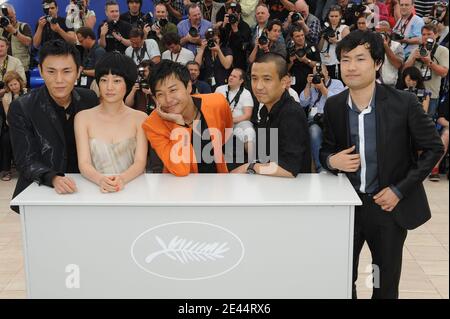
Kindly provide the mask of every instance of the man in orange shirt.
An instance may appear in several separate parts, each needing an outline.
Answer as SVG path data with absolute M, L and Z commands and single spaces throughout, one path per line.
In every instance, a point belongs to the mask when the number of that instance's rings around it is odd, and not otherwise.
M 233 122 L 231 111 L 224 96 L 220 94 L 208 94 L 190 95 L 192 88 L 189 71 L 184 65 L 164 59 L 152 72 L 150 79 L 150 87 L 155 97 L 157 106 L 156 111 L 152 113 L 143 124 L 143 128 L 152 146 L 164 164 L 164 171 L 169 172 L 177 176 L 185 176 L 191 173 L 229 173 L 222 150 L 224 145 L 232 135 Z

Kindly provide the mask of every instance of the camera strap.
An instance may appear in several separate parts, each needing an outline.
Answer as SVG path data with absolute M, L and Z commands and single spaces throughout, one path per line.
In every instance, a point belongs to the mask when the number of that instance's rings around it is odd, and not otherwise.
M 143 61 L 145 57 L 145 53 L 147 53 L 147 54 L 150 59 L 150 55 L 147 49 L 146 42 L 144 41 L 143 47 L 139 49 L 139 54 L 136 52 L 138 51 L 133 49 L 132 56 L 133 61 L 136 54 L 136 58 L 139 64 Z M 176 60 L 175 62 L 177 62 Z
M 230 88 L 228 85 L 228 89 L 226 92 L 226 98 L 230 106 L 234 104 L 233 109 L 232 107 L 232 112 L 234 111 L 238 103 L 239 103 L 240 97 L 244 89 L 244 88 L 242 85 L 239 90 L 231 101 L 229 100 L 229 96 Z
M 426 66 L 426 69 L 423 61 L 421 65 L 421 70 L 423 70 L 422 76 L 426 79 L 423 79 L 426 81 L 431 80 L 431 76 L 432 76 L 430 67 Z M 436 60 L 434 56 L 439 46 L 440 45 L 436 43 L 430 53 L 430 57 L 432 61 L 435 60 Z M 426 78 L 429 77 L 428 79 Z M 438 62 L 439 64 L 439 61 Z
M 318 90 L 318 96 L 313 104 L 310 108 L 311 109 L 315 107 L 318 102 L 319 102 L 322 97 L 322 92 L 319 90 L 315 89 L 317 92 Z M 327 84 L 324 86 L 328 89 L 330 87 L 332 80 L 330 77 L 329 80 Z
M 393 30 L 399 30 L 400 32 L 400 34 L 404 35 L 405 32 L 412 19 L 414 15 L 415 14 L 411 14 L 402 24 L 402 19 L 400 19 L 394 27 Z

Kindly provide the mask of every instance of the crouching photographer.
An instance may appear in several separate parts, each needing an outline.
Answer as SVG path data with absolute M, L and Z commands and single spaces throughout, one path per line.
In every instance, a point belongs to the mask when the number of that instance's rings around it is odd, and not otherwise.
M 437 36 L 437 30 L 435 25 L 426 25 L 422 27 L 422 44 L 412 52 L 405 64 L 405 68 L 412 66 L 416 66 L 420 70 L 427 90 L 431 91 L 431 96 L 430 105 L 428 111 L 429 115 L 434 115 L 438 106 L 441 82 L 442 78 L 447 76 L 449 65 L 449 50 L 436 42 Z
M 307 76 L 307 85 L 300 95 L 300 105 L 306 109 L 310 135 L 311 143 L 312 156 L 315 164 L 316 172 L 320 172 L 322 169 L 319 158 L 319 152 L 322 141 L 322 134 L 324 106 L 327 99 L 332 96 L 338 94 L 344 90 L 344 84 L 339 80 L 330 78 L 326 67 L 322 67 L 321 63 L 317 63 L 314 69 L 314 73 Z
M 402 78 L 405 89 L 404 90 L 408 91 L 416 95 L 419 101 L 422 105 L 425 112 L 428 112 L 430 100 L 431 92 L 426 90 L 422 76 L 420 70 L 413 66 L 414 67 L 409 67 L 403 70 L 402 74 Z
M 131 108 L 145 112 L 146 114 L 150 114 L 156 107 L 156 104 L 153 98 L 153 95 L 150 89 L 149 80 L 152 68 L 154 67 L 154 63 L 149 60 L 144 60 L 139 64 L 138 69 L 138 76 L 136 82 L 131 91 L 125 100 L 125 104 Z

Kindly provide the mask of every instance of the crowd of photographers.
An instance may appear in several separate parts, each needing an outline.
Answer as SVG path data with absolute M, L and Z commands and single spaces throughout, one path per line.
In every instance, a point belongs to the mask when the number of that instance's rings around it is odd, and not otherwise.
M 62 39 L 78 46 L 82 57 L 82 66 L 77 85 L 99 92 L 95 79 L 95 64 L 105 52 L 116 51 L 129 56 L 135 61 L 139 76 L 136 84 L 124 101 L 127 105 L 150 114 L 156 106 L 147 80 L 154 65 L 165 59 L 188 65 L 193 85 L 193 93 L 221 92 L 227 98 L 233 113 L 235 127 L 248 128 L 252 109 L 259 106 L 248 85 L 249 66 L 261 55 L 270 52 L 282 55 L 288 62 L 291 81 L 285 87 L 306 112 L 309 124 L 312 152 L 316 172 L 320 171 L 319 150 L 321 142 L 323 108 L 328 97 L 343 92 L 345 85 L 341 80 L 339 63 L 335 50 L 337 43 L 355 29 L 370 30 L 383 35 L 386 58 L 378 78 L 379 82 L 415 93 L 423 104 L 424 110 L 436 119 L 436 126 L 440 130 L 444 144 L 448 146 L 448 50 L 449 14 L 448 1 L 380 0 L 239 0 L 169 0 L 153 1 L 154 12 L 142 12 L 142 0 L 127 0 L 128 8 L 122 8 L 113 0 L 105 1 L 106 20 L 97 24 L 96 13 L 89 8 L 89 0 L 71 0 L 68 4 L 58 0 L 43 0 L 43 13 L 33 33 L 29 24 L 18 21 L 13 6 L 7 3 L 1 6 L 0 27 L 0 98 L 3 104 L 0 115 L 2 180 L 11 180 L 11 150 L 6 119 L 9 104 L 32 86 L 32 70 L 36 65 L 35 56 L 42 44 L 53 39 Z M 439 180 L 439 165 L 429 177 L 433 180 Z M 58 5 L 65 5 L 66 17 L 62 17 L 63 8 Z

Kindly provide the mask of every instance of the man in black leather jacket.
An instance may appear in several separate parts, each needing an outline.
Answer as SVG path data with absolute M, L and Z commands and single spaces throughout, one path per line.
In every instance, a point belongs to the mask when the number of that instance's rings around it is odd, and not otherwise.
M 60 40 L 56 40 L 46 43 L 41 49 L 39 59 L 40 63 L 39 68 L 45 83 L 41 88 L 34 90 L 11 103 L 7 118 L 10 125 L 10 130 L 13 153 L 19 176 L 13 198 L 33 182 L 55 188 L 56 192 L 60 194 L 76 192 L 75 182 L 70 178 L 65 176 L 64 173 L 79 173 L 73 124 L 76 113 L 84 109 L 92 107 L 98 104 L 98 98 L 92 90 L 73 87 L 79 74 L 80 60 L 79 53 L 75 47 Z M 13 206 L 12 210 L 19 212 L 17 207 Z

